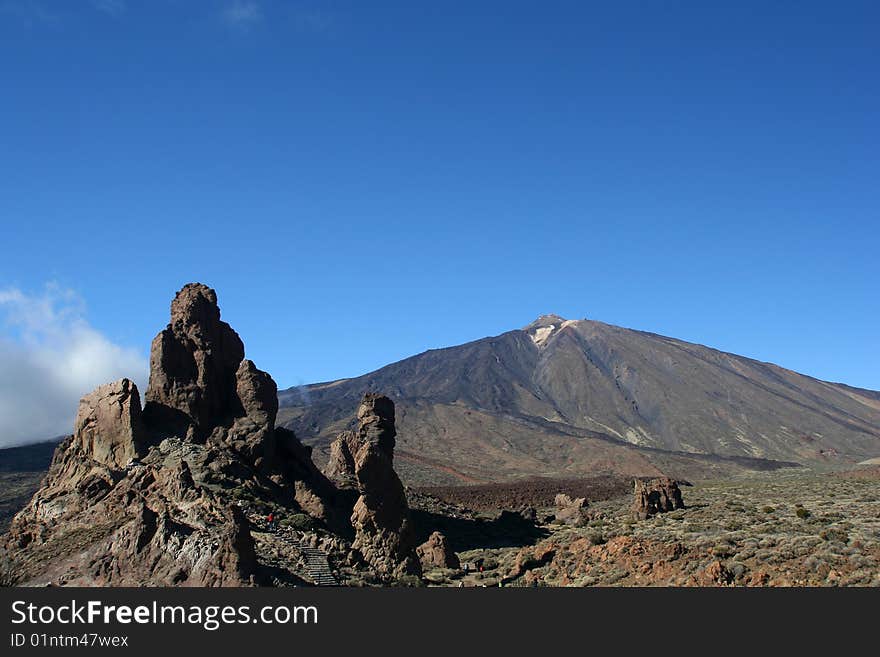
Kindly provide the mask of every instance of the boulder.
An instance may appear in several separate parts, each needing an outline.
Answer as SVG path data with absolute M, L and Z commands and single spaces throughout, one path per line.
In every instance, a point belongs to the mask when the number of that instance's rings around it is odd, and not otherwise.
M 416 548 L 416 553 L 419 559 L 422 569 L 426 571 L 437 568 L 450 569 L 456 569 L 460 568 L 460 562 L 457 555 L 449 546 L 446 537 L 438 531 L 434 531 L 430 536 L 427 541 Z
M 645 519 L 656 514 L 684 508 L 681 491 L 676 481 L 667 477 L 661 477 L 648 480 L 634 480 L 634 494 L 633 513 L 637 519 Z
M 556 508 L 555 521 L 559 523 L 575 526 L 581 526 L 588 521 L 587 509 L 589 505 L 585 498 L 573 498 L 564 493 L 558 493 L 554 499 L 554 505 Z

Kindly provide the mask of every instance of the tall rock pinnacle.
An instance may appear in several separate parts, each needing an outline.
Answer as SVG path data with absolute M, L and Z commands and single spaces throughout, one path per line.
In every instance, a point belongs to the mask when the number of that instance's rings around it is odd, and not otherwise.
M 393 452 L 395 441 L 394 403 L 387 397 L 373 394 L 366 394 L 357 412 L 358 430 L 340 435 L 337 453 L 350 455 L 360 496 L 354 506 L 351 522 L 355 532 L 354 548 L 382 575 L 419 574 L 420 566 L 415 550 L 414 535 L 404 487 L 393 468 Z
M 237 414 L 239 406 L 236 396 L 236 374 L 244 357 L 244 346 L 238 335 L 227 323 L 222 321 L 215 291 L 201 283 L 191 283 L 184 286 L 176 295 L 171 304 L 171 322 L 154 339 L 151 347 L 149 384 L 145 397 L 147 414 L 187 430 L 190 438 L 204 440 L 216 425 Z

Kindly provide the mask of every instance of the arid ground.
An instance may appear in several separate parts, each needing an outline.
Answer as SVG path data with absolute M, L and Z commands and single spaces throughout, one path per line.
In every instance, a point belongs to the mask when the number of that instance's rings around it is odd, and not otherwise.
M 527 544 L 463 549 L 458 553 L 462 562 L 475 565 L 469 574 L 439 570 L 426 573 L 426 579 L 437 585 L 494 586 L 594 586 L 734 585 L 739 586 L 880 586 L 880 484 L 867 468 L 857 475 L 817 474 L 804 470 L 751 475 L 740 479 L 702 482 L 682 489 L 687 508 L 635 521 L 630 510 L 631 495 L 626 494 L 590 503 L 590 520 L 585 527 L 568 527 L 553 523 L 551 508 L 538 509 L 537 539 L 521 538 Z M 448 533 L 453 548 L 470 546 L 457 544 L 457 535 Z

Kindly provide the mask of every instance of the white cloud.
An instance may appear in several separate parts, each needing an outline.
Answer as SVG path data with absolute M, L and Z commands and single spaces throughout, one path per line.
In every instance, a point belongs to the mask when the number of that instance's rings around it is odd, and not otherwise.
M 259 4 L 253 0 L 234 0 L 223 8 L 221 15 L 224 22 L 233 27 L 246 29 L 262 21 L 263 15 Z
M 97 386 L 124 377 L 132 378 L 143 392 L 148 370 L 148 361 L 140 351 L 115 344 L 89 324 L 85 317 L 85 304 L 77 293 L 49 284 L 41 294 L 31 295 L 14 288 L 0 289 L 0 447 L 41 440 L 70 433 L 79 399 Z

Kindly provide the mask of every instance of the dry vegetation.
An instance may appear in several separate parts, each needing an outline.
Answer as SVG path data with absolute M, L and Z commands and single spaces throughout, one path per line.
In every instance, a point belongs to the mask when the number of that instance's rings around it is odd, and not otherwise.
M 458 553 L 463 562 L 482 563 L 485 572 L 465 576 L 465 585 L 549 585 L 553 586 L 660 585 L 689 586 L 725 585 L 748 586 L 880 586 L 880 486 L 877 481 L 800 472 L 758 475 L 736 480 L 705 482 L 683 489 L 687 508 L 640 521 L 632 519 L 629 496 L 593 503 L 588 526 L 572 528 L 551 524 L 543 526 L 551 534 L 530 546 L 477 548 Z M 428 575 L 436 584 L 459 585 L 450 573 L 433 573 Z

